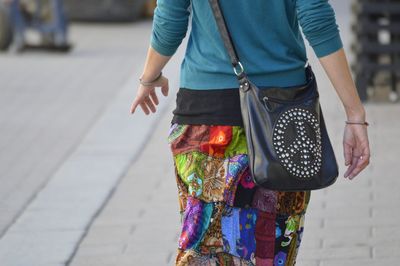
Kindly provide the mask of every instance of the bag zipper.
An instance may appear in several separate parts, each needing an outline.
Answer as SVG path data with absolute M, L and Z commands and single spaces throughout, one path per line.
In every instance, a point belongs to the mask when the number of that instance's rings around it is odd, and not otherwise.
M 304 97 L 301 99 L 296 100 L 292 101 L 288 100 L 284 100 L 268 96 L 264 96 L 263 99 L 264 102 L 269 101 L 280 103 L 290 103 L 288 104 L 297 103 L 303 101 L 303 98 L 307 98 L 305 97 Z M 318 93 L 316 93 L 316 95 L 308 99 L 312 99 L 318 97 Z

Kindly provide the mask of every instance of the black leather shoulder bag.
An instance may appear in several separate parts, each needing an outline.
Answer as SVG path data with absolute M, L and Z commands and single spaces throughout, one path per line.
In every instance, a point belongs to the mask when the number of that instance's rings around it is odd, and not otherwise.
M 290 88 L 273 87 L 264 89 L 260 89 L 250 81 L 238 57 L 222 13 L 218 0 L 209 0 L 217 25 L 239 83 L 241 112 L 247 141 L 250 171 L 254 181 L 257 185 L 271 190 L 288 191 L 317 190 L 328 186 L 337 181 L 338 173 L 338 166 L 325 124 L 319 100 L 319 96 L 316 79 L 309 63 L 306 68 L 307 84 Z

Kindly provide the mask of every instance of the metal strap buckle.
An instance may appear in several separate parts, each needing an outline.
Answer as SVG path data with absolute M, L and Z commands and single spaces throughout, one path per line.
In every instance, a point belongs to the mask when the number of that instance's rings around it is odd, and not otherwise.
M 240 61 L 239 61 L 237 66 L 233 67 L 233 69 L 235 73 L 237 76 L 241 75 L 244 71 L 244 69 Z M 240 67 L 240 71 L 238 74 L 238 68 L 237 70 L 238 65 Z

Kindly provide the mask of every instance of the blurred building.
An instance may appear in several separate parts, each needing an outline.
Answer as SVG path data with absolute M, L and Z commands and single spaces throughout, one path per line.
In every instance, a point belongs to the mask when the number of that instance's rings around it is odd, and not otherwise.
M 83 1 L 79 0 L 64 0 L 64 4 L 67 15 L 71 20 L 86 21 L 108 22 L 115 21 L 113 22 L 133 21 L 137 20 L 145 15 L 152 16 L 152 11 L 156 5 L 156 0 L 116 0 L 112 1 L 106 0 L 87 0 Z

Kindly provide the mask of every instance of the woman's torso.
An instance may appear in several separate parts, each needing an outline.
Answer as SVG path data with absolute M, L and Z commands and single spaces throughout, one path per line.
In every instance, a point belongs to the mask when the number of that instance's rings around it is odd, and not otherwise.
M 305 83 L 304 66 L 307 60 L 305 45 L 299 27 L 296 10 L 296 0 L 254 0 L 250 1 L 236 0 L 221 0 L 220 5 L 234 44 L 241 62 L 252 81 L 259 86 L 291 86 Z M 216 89 L 237 87 L 237 82 L 222 40 L 219 34 L 208 0 L 191 0 L 192 23 L 187 48 L 181 67 L 181 75 L 180 86 L 192 89 Z
M 308 60 L 304 41 L 299 24 L 318 57 L 324 56 L 342 47 L 333 9 L 326 0 L 254 0 L 250 1 L 236 0 L 220 0 L 220 4 L 230 34 L 241 62 L 247 74 L 252 82 L 261 88 L 274 87 L 291 88 L 305 84 L 307 80 L 305 72 L 305 66 Z M 184 58 L 181 65 L 180 88 L 177 95 L 176 102 L 172 123 L 200 124 L 243 125 L 240 113 L 240 104 L 237 80 L 218 29 L 208 0 L 190 0 L 191 6 L 191 25 L 190 34 Z

